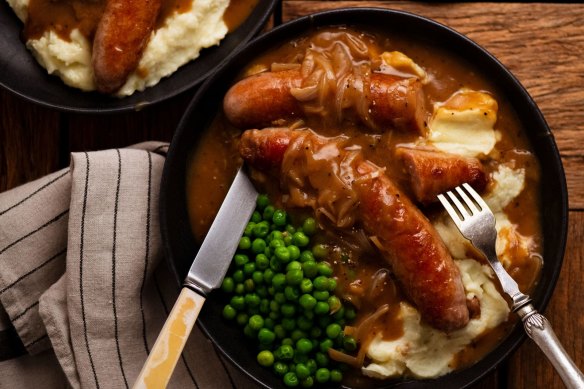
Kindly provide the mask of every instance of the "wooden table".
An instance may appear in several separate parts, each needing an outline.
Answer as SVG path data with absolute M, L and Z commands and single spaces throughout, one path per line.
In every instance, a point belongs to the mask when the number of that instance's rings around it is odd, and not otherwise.
M 404 1 L 304 1 L 284 0 L 273 19 L 273 23 L 278 24 L 312 12 L 341 7 L 374 6 L 400 9 L 420 14 L 444 23 L 465 34 L 495 55 L 515 74 L 536 101 L 553 131 L 566 170 L 570 205 L 568 243 L 563 268 L 555 292 L 546 312 L 565 348 L 579 366 L 584 367 L 584 260 L 584 155 L 579 148 L 584 142 L 584 4 L 524 3 L 423 3 Z M 146 140 L 170 141 L 174 130 L 193 93 L 188 92 L 158 106 L 144 111 L 105 116 L 59 113 L 22 100 L 0 89 L 0 191 L 14 187 L 68 165 L 70 151 L 93 150 L 125 146 Z M 561 388 L 562 383 L 548 362 L 531 342 L 525 342 L 508 361 L 473 387 L 478 388 Z M 11 340 L 9 331 L 0 334 L 0 342 L 10 342 L 16 353 L 19 349 L 19 342 Z

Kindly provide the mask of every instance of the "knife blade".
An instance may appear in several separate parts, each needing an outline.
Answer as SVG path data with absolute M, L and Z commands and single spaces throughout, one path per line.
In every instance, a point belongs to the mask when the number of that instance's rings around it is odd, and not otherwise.
M 162 388 L 166 387 L 208 293 L 220 286 L 225 276 L 244 230 L 255 208 L 258 194 L 242 166 L 238 171 L 232 184 L 191 266 L 180 293 L 133 387 L 134 388 Z

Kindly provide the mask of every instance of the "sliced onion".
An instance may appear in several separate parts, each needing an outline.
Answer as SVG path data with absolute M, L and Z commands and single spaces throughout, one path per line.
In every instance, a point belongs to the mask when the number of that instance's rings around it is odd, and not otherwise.
M 271 72 L 277 72 L 282 71 L 299 69 L 301 68 L 301 64 L 297 63 L 272 63 L 270 68 Z

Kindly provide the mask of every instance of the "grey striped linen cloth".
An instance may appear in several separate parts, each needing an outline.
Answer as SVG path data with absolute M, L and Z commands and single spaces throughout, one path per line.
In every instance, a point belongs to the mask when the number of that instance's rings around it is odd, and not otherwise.
M 6 192 L 0 194 L 0 330 L 13 325 L 29 355 L 0 362 L 0 388 L 23 388 L 32 387 L 55 388 L 126 388 L 132 386 L 179 291 L 163 260 L 158 221 L 158 194 L 166 144 L 148 142 L 130 148 L 104 151 L 72 153 L 70 167 Z M 251 381 L 220 357 L 210 341 L 195 326 L 169 385 L 178 388 L 233 388 L 256 387 Z

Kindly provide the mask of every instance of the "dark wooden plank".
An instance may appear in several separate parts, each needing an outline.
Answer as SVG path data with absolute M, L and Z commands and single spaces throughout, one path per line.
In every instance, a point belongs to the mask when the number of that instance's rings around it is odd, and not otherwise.
M 584 290 L 581 286 L 584 276 L 584 248 L 582 244 L 584 240 L 584 212 L 570 212 L 569 216 L 570 222 L 567 248 L 560 277 L 552 298 L 545 313 L 563 346 L 580 368 L 584 368 L 584 344 L 582 337 L 584 326 L 584 298 Z M 513 356 L 510 361 L 509 371 L 515 373 L 509 375 L 508 388 L 564 388 L 563 384 L 551 365 L 533 342 L 527 340 Z
M 416 13 L 439 21 L 463 33 L 484 47 L 506 65 L 523 84 L 541 109 L 554 134 L 563 158 L 566 162 L 566 171 L 570 192 L 570 206 L 576 209 L 584 209 L 584 180 L 577 179 L 584 170 L 581 147 L 584 142 L 584 64 L 581 57 L 584 52 L 584 4 L 535 3 L 531 4 L 511 3 L 424 3 L 404 1 L 297 1 L 290 0 L 283 3 L 283 20 L 287 21 L 309 13 L 342 7 L 369 6 L 392 8 Z
M 4 191 L 52 172 L 58 168 L 58 155 L 60 131 L 60 114 L 56 112 L 23 100 L 4 90 L 0 89 L 0 191 Z

